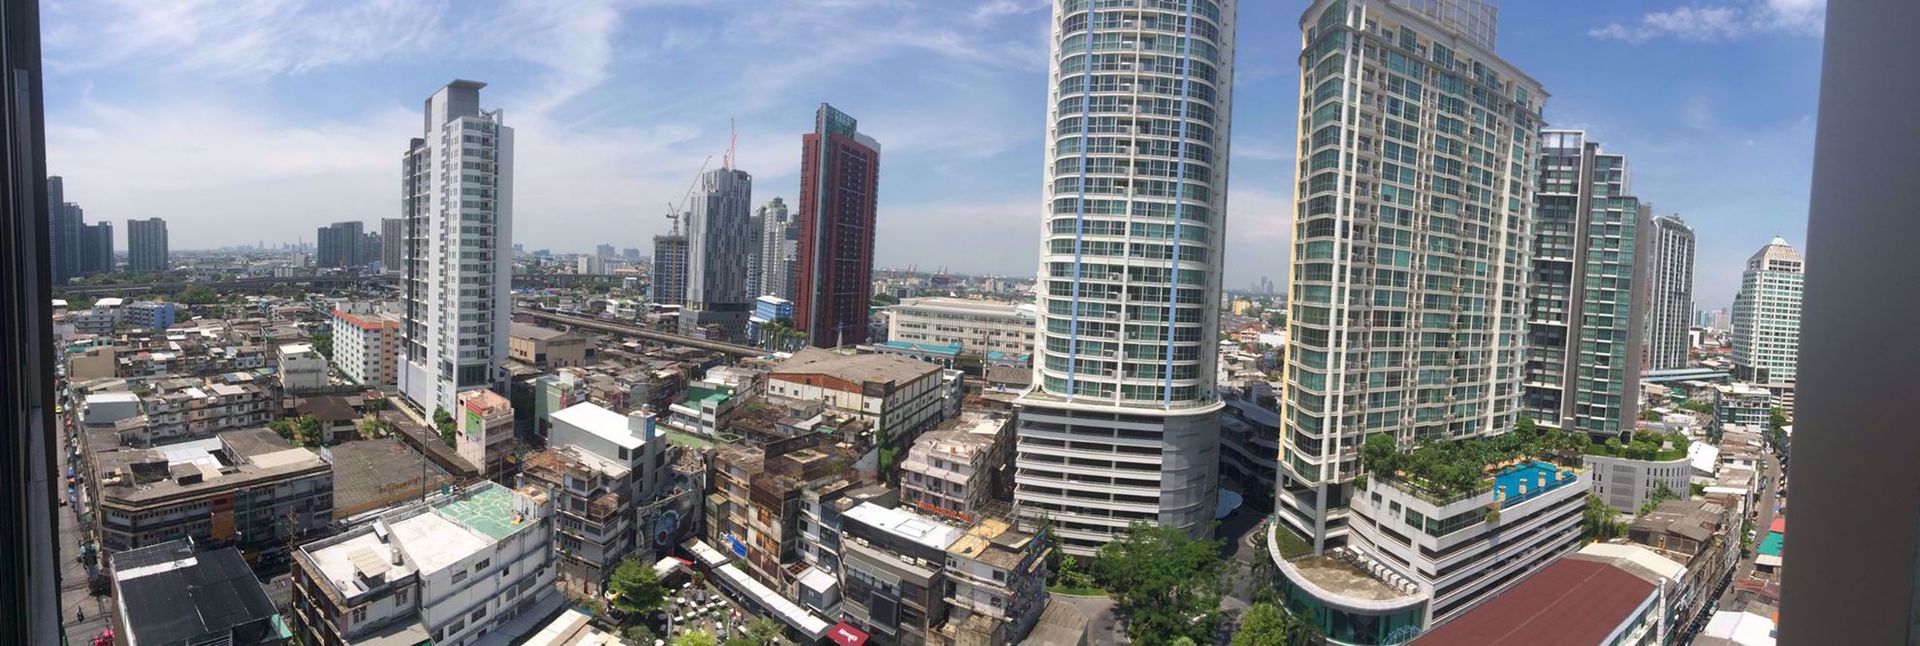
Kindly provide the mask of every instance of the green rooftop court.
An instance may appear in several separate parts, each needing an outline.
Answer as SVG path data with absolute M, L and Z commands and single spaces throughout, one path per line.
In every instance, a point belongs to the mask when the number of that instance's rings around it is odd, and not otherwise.
M 717 405 L 726 401 L 734 395 L 731 388 L 712 387 L 697 385 L 688 385 L 685 390 L 685 397 L 680 401 L 683 405 L 698 409 L 708 404 Z
M 503 540 L 527 526 L 514 507 L 516 494 L 505 486 L 495 485 L 482 487 L 463 498 L 444 503 L 436 507 L 437 511 L 451 519 L 484 534 L 495 541 Z

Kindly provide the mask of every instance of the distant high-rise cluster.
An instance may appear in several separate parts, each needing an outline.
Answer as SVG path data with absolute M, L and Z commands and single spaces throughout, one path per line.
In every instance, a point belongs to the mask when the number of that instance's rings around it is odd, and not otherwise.
M 49 236 L 52 252 L 50 259 L 51 279 L 56 284 L 64 283 L 76 277 L 111 272 L 114 268 L 114 250 L 112 224 L 104 221 L 91 225 L 85 223 L 83 210 L 77 203 L 66 201 L 63 177 L 51 176 L 47 178 L 49 226 Z
M 317 251 L 316 266 L 324 268 L 349 268 L 363 266 L 367 260 L 365 256 L 366 246 L 364 223 L 356 221 L 345 221 L 318 228 L 316 237 Z
M 405 262 L 404 258 L 407 220 L 403 218 L 382 218 L 380 235 L 381 241 L 380 257 L 383 272 L 391 274 L 403 272 Z
M 1732 317 L 1732 340 L 1733 360 L 1741 379 L 1767 383 L 1791 382 L 1795 380 L 1798 355 L 1801 298 L 1805 269 L 1805 260 L 1786 240 L 1777 236 L 1747 260 L 1740 288 L 1735 300 Z
M 143 220 L 127 220 L 128 254 L 128 271 L 135 273 L 147 273 L 167 271 L 169 264 L 169 243 L 167 225 L 165 220 L 156 217 Z
M 506 353 L 510 305 L 514 130 L 504 125 L 501 111 L 483 111 L 480 106 L 481 81 L 456 80 L 434 93 L 426 102 L 423 135 L 412 139 L 403 160 L 403 213 L 407 221 L 404 247 L 401 391 L 420 411 L 456 410 L 458 392 L 493 386 Z
M 804 135 L 799 212 L 798 264 L 795 291 L 795 329 L 804 331 L 809 344 L 820 347 L 852 346 L 867 341 L 872 280 L 880 150 L 878 141 L 858 131 L 856 119 L 824 103 L 816 113 L 816 131 Z

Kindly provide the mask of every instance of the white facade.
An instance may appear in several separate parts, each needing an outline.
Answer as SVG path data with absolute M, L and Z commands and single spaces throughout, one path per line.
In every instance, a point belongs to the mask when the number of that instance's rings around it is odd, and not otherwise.
M 1438 501 L 1385 477 L 1373 480 L 1353 497 L 1348 552 L 1391 571 L 1402 585 L 1409 583 L 1428 598 L 1428 626 L 1444 622 L 1485 601 L 1580 545 L 1584 502 L 1590 483 L 1588 472 L 1561 470 L 1557 480 L 1522 495 L 1508 495 L 1498 488 Z
M 591 403 L 581 403 L 550 414 L 549 446 L 571 445 L 628 469 L 633 483 L 632 500 L 644 504 L 662 492 L 672 478 L 672 467 L 665 461 L 666 437 L 658 430 L 652 414 L 637 411 L 625 416 Z
M 1654 218 L 1649 236 L 1648 287 L 1650 291 L 1646 332 L 1647 370 L 1686 368 L 1690 343 L 1689 332 L 1693 308 L 1692 287 L 1694 275 L 1695 234 L 1678 215 Z
M 407 220 L 402 288 L 404 299 L 401 352 L 400 389 L 405 398 L 422 411 L 454 410 L 458 391 L 486 388 L 505 377 L 498 367 L 507 353 L 510 300 L 514 129 L 503 125 L 501 111 L 481 112 L 478 94 L 484 83 L 456 79 L 426 101 L 423 136 L 413 139 L 403 159 L 403 212 Z
M 1393 0 L 1316 0 L 1301 16 L 1301 104 L 1288 298 L 1290 331 L 1280 408 L 1283 426 L 1277 516 L 1320 551 L 1344 541 L 1350 483 L 1359 470 L 1358 448 L 1368 435 L 1389 434 L 1408 447 L 1419 437 L 1469 437 L 1499 434 L 1512 429 L 1521 411 L 1539 132 L 1546 95 L 1540 84 L 1496 55 L 1492 15 L 1472 15 L 1465 3 L 1412 3 Z
M 344 375 L 358 383 L 372 388 L 389 389 L 397 387 L 400 322 L 391 316 L 375 314 L 358 314 L 336 309 L 332 316 L 333 362 Z
M 1018 304 L 970 299 L 936 297 L 909 299 L 888 308 L 889 320 L 888 340 L 940 345 L 958 344 L 969 350 L 1020 355 L 1031 354 L 1034 349 L 1036 310 L 1032 304 Z
M 758 209 L 758 217 L 761 222 L 758 259 L 758 269 L 760 273 L 757 283 L 759 293 L 753 296 L 772 295 L 791 301 L 793 297 L 793 286 L 797 257 L 797 222 L 792 219 L 787 206 L 782 198 L 776 197 Z
M 1689 487 L 1693 473 L 1693 461 L 1686 454 L 1672 460 L 1658 461 L 1633 459 L 1590 454 L 1583 457 L 1585 466 L 1589 469 L 1593 483 L 1593 493 L 1615 509 L 1628 513 L 1636 513 L 1641 506 L 1646 504 L 1661 483 L 1677 496 L 1685 498 L 1691 495 Z
M 544 490 L 515 491 L 489 481 L 384 514 L 376 520 L 340 535 L 300 547 L 298 552 L 300 596 L 295 603 L 307 633 L 353 642 L 372 637 L 392 624 L 416 622 L 432 643 L 460 646 L 488 639 L 504 643 L 519 635 L 490 635 L 497 627 L 540 605 L 554 592 L 553 509 Z M 324 604 L 308 595 L 326 595 L 331 602 Z
M 1799 253 L 1782 238 L 1777 237 L 1747 261 L 1740 290 L 1736 296 L 1733 315 L 1733 359 L 1743 378 L 1756 381 L 1789 382 L 1795 379 L 1798 354 L 1801 300 L 1805 263 Z
M 328 361 L 309 342 L 279 345 L 277 363 L 282 389 L 290 393 L 321 389 L 328 385 Z
M 1050 516 L 1066 550 L 1085 556 L 1139 520 L 1199 532 L 1212 520 L 1218 483 L 1219 401 L 1214 379 L 1225 226 L 1237 1 L 1231 0 L 1117 5 L 1056 0 L 1051 25 L 1048 104 L 1033 389 L 1021 397 L 1015 497 L 1025 529 Z
M 1767 427 L 1774 401 L 1772 392 L 1767 389 L 1743 383 L 1715 385 L 1714 403 L 1716 430 L 1725 425 L 1732 424 L 1746 426 L 1756 429 L 1763 429 Z

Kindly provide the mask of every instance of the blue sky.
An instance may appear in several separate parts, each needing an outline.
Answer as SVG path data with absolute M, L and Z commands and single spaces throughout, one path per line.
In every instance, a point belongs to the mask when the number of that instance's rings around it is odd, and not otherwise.
M 755 175 L 755 199 L 797 198 L 800 140 L 819 102 L 832 101 L 883 143 L 879 263 L 1030 275 L 1036 266 L 1045 104 L 1048 0 L 438 0 L 47 0 L 44 10 L 50 167 L 92 219 L 166 218 L 179 249 L 294 240 L 333 220 L 393 217 L 398 211 L 400 153 L 419 131 L 421 101 L 453 77 L 488 81 L 482 103 L 503 110 L 517 134 L 516 239 L 531 248 L 585 251 L 602 242 L 635 247 L 666 229 L 665 204 L 679 200 L 705 158 L 725 153 L 730 119 L 738 126 L 738 167 Z M 1552 126 L 1584 128 L 1609 150 L 1628 154 L 1635 192 L 1659 213 L 1679 213 L 1699 231 L 1696 299 L 1703 308 L 1730 303 L 1742 260 L 1776 234 L 1803 244 L 1825 0 L 1715 0 L 1620 2 L 1525 0 L 1504 3 L 1498 50 L 1547 86 Z M 1243 0 L 1239 12 L 1226 281 L 1231 288 L 1284 277 L 1297 92 L 1300 1 Z

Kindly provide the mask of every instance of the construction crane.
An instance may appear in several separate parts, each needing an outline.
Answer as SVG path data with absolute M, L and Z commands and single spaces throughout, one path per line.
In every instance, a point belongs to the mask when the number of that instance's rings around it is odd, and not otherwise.
M 680 236 L 680 220 L 686 209 L 694 192 L 698 187 L 700 180 L 711 161 L 712 155 L 708 155 L 701 166 L 679 204 L 668 203 L 668 212 L 666 216 L 672 223 L 671 236 Z

